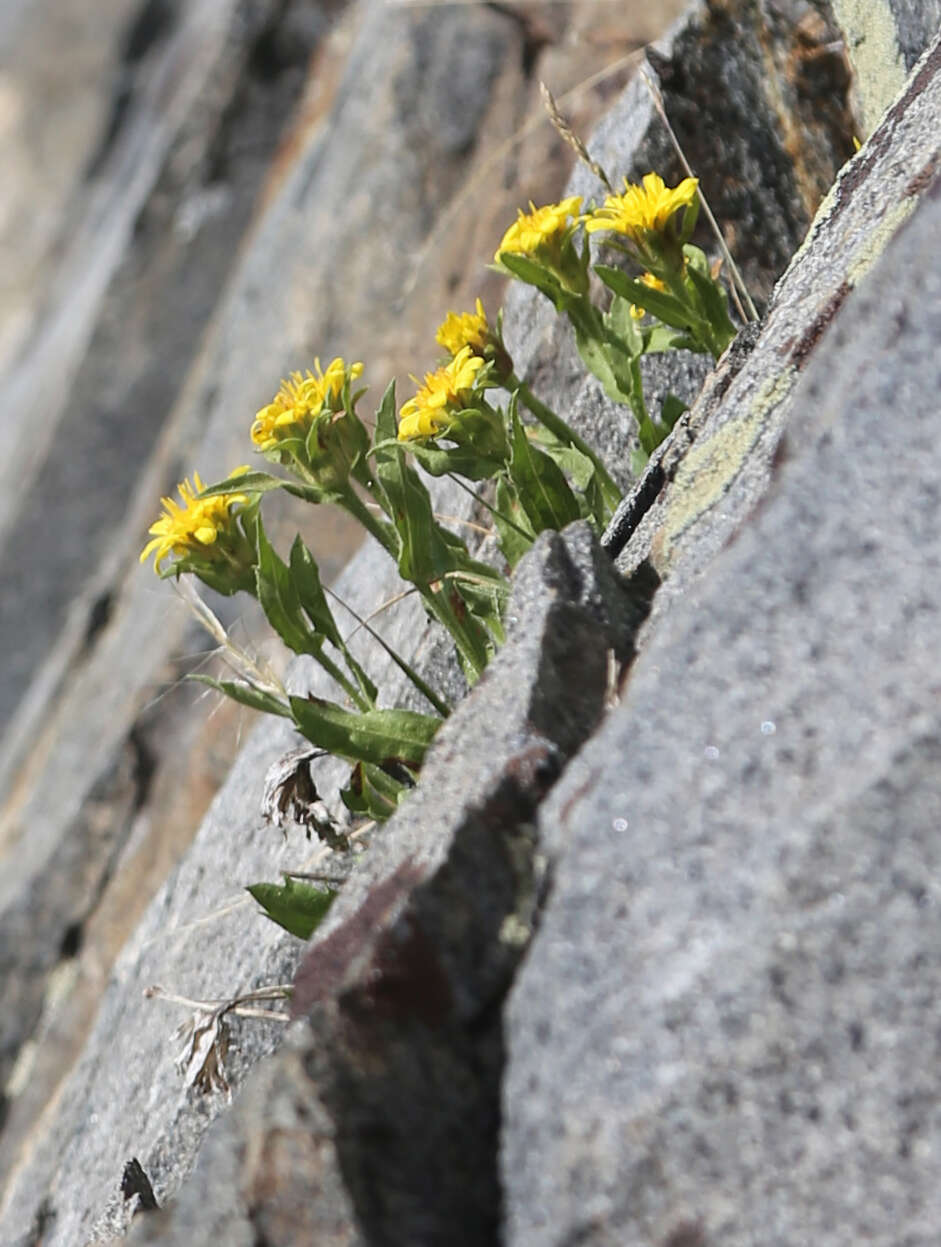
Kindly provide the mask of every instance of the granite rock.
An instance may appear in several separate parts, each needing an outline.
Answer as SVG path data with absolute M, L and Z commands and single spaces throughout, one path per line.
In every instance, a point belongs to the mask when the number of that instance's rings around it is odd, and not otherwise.
M 941 0 L 875 0 L 863 5 L 856 0 L 831 0 L 835 19 L 841 29 L 854 74 L 855 111 L 859 120 L 861 137 L 871 133 L 904 85 L 910 71 L 941 28 Z
M 308 1217 L 316 1215 L 342 1243 L 492 1243 L 498 1227 L 500 1196 L 495 1163 L 502 1065 L 501 1002 L 529 937 L 540 885 L 539 865 L 532 852 L 532 816 L 569 755 L 602 715 L 608 681 L 607 651 L 614 646 L 626 653 L 650 603 L 646 586 L 623 586 L 586 527 L 579 523 L 560 535 L 545 533 L 519 566 L 508 614 L 510 636 L 476 688 L 443 726 L 424 765 L 421 784 L 377 836 L 306 951 L 295 983 L 294 1013 L 309 1019 L 285 1052 L 256 1072 L 237 1111 L 218 1123 L 196 1173 L 166 1216 L 142 1218 L 131 1241 L 208 1244 L 220 1224 L 238 1241 L 246 1226 L 270 1225 L 280 1203 L 253 1178 L 264 1142 L 279 1134 L 286 1101 L 308 1103 L 298 1146 L 275 1165 L 278 1183 L 312 1192 L 317 1210 L 295 1215 L 282 1207 L 279 1228 L 266 1228 L 266 1242 L 304 1243 Z
M 933 1160 L 939 1144 L 932 1036 L 940 974 L 937 890 L 940 721 L 937 708 L 941 477 L 936 431 L 941 285 L 933 242 L 941 225 L 941 182 L 936 180 L 845 306 L 794 390 L 789 450 L 762 505 L 700 580 L 659 620 L 633 669 L 624 701 L 574 762 L 539 814 L 552 888 L 508 1009 L 502 1165 L 508 1244 L 817 1244 L 934 1242 L 940 1210 Z

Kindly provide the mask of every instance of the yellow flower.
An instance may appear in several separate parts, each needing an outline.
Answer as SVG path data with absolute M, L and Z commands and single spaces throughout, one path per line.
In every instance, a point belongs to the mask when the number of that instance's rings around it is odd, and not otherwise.
M 531 201 L 529 214 L 519 210 L 517 221 L 507 230 L 495 255 L 495 261 L 499 264 L 501 253 L 506 252 L 531 256 L 542 249 L 563 243 L 577 224 L 582 202 L 581 197 L 571 197 L 556 204 L 550 204 L 537 209 Z
M 625 234 L 637 243 L 643 243 L 645 232 L 662 233 L 670 219 L 676 211 L 691 204 L 696 198 L 698 183 L 696 178 L 686 178 L 675 188 L 668 188 L 657 173 L 649 173 L 642 178 L 643 186 L 634 185 L 625 180 L 624 194 L 608 196 L 602 207 L 589 214 L 585 221 L 585 230 L 590 233 L 602 230 L 609 230 Z
M 434 436 L 447 426 L 452 411 L 466 406 L 478 373 L 486 361 L 473 354 L 470 345 L 462 347 L 451 361 L 434 372 L 426 374 L 424 383 L 415 396 L 401 407 L 398 432 L 399 441 Z
M 343 359 L 337 357 L 322 372 L 319 359 L 315 360 L 316 376 L 308 370 L 305 374 L 293 372 L 288 380 L 283 381 L 273 401 L 258 411 L 251 430 L 252 440 L 261 452 L 276 449 L 284 438 L 306 436 L 313 422 L 321 413 L 325 405 L 331 405 L 340 396 L 348 374 L 351 379 L 359 378 L 363 370 L 363 363 L 355 363 L 347 367 Z
M 667 288 L 665 283 L 649 272 L 644 274 L 640 277 L 640 281 L 649 288 L 661 292 L 666 292 Z M 630 310 L 631 317 L 638 320 L 642 319 L 645 314 L 645 309 L 641 306 L 632 304 Z
M 164 514 L 148 529 L 153 539 L 146 545 L 139 559 L 142 563 L 155 551 L 155 569 L 159 572 L 160 565 L 171 553 L 181 558 L 193 553 L 211 554 L 211 549 L 219 539 L 231 534 L 234 528 L 233 506 L 248 503 L 248 496 L 240 493 L 227 493 L 203 499 L 198 497 L 206 487 L 198 473 L 194 472 L 192 487 L 186 479 L 178 485 L 181 504 L 168 497 L 163 497 Z M 233 470 L 232 476 L 241 475 L 249 471 L 246 465 Z
M 436 332 L 436 341 L 453 356 L 457 355 L 463 347 L 468 346 L 476 353 L 481 355 L 490 340 L 490 330 L 481 300 L 477 298 L 476 303 L 476 312 L 460 314 L 450 312 Z

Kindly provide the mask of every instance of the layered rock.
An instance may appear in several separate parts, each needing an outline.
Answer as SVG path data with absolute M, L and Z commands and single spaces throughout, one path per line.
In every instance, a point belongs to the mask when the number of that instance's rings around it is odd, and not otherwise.
M 429 14 L 365 5 L 347 9 L 288 3 L 230 3 L 206 6 L 145 5 L 123 37 L 114 36 L 113 119 L 75 167 L 60 210 L 72 232 L 57 269 L 47 260 L 49 297 L 37 310 L 35 332 L 5 381 L 10 488 L 3 491 L 5 533 L 0 629 L 6 651 L 0 823 L 1 1098 L 0 1170 L 11 1171 L 34 1123 L 83 1043 L 114 959 L 145 907 L 189 844 L 251 718 L 241 710 L 196 698 L 179 677 L 205 660 L 205 639 L 180 602 L 135 560 L 161 495 L 195 467 L 208 477 L 248 458 L 250 416 L 288 370 L 336 351 L 365 356 L 374 388 L 431 360 L 431 331 L 444 312 L 481 289 L 477 270 L 519 201 L 556 193 L 563 176 L 558 137 L 516 150 L 513 136 L 538 108 L 533 74 L 550 71 L 564 87 L 579 77 L 588 51 L 566 45 L 586 17 L 560 10 L 550 23 L 535 24 L 482 10 Z M 300 521 L 328 579 L 336 574 L 359 540 L 340 516 L 327 513 Z M 243 643 L 263 648 L 260 625 L 216 603 Z M 392 572 L 369 579 L 368 612 L 396 591 Z M 603 45 L 613 57 L 645 33 L 611 29 Z M 578 103 L 591 116 L 603 93 L 587 89 Z
M 168 1035 L 136 993 L 159 975 L 187 994 L 206 995 L 290 972 L 300 948 L 225 904 L 243 868 L 298 862 L 290 840 L 276 860 L 253 819 L 266 761 L 284 747 L 283 726 L 263 727 L 244 751 L 186 860 L 123 952 L 85 1055 L 10 1189 L 2 1233 L 64 1243 L 123 1232 L 133 1209 L 117 1191 L 124 1162 L 137 1155 L 163 1206 L 200 1156 L 178 1200 L 135 1221 L 131 1239 L 142 1242 L 664 1242 L 930 1242 L 938 1211 L 931 1177 L 933 1070 L 920 1058 L 938 971 L 930 921 L 938 726 L 932 705 L 938 466 L 931 423 L 941 296 L 932 240 L 938 231 L 939 48 L 936 44 L 836 186 L 770 301 L 766 321 L 742 336 L 635 490 L 606 540 L 628 584 L 619 583 L 582 530 L 544 539 L 520 570 L 507 647 L 441 733 L 416 794 L 376 837 L 302 960 L 291 1039 L 251 1075 L 250 1066 L 279 1040 L 265 1028 L 239 1030 L 230 1065 L 238 1103 L 202 1138 L 221 1101 L 192 1098 L 173 1080 Z M 845 104 L 838 95 L 818 131 L 801 120 L 813 94 L 786 96 L 787 81 L 847 86 L 828 32 L 812 72 L 803 65 L 826 14 L 724 4 L 695 9 L 653 63 L 678 129 L 713 87 L 719 117 L 746 87 L 714 67 L 750 65 L 755 143 L 731 147 L 717 186 L 747 192 L 725 204 L 731 219 L 754 223 L 771 211 L 767 288 L 800 240 L 799 190 L 839 155 Z M 541 391 L 590 425 L 591 405 L 561 347 L 554 377 L 537 327 L 516 346 Z M 636 175 L 659 141 L 637 85 L 624 110 L 636 125 L 606 159 Z M 343 590 L 358 607 L 386 581 L 382 556 L 364 551 L 344 574 Z M 443 679 L 437 640 L 408 614 L 394 626 L 403 645 L 410 634 Z M 748 151 L 767 158 L 748 201 Z M 696 386 L 686 360 L 662 384 Z M 741 33 L 726 63 L 715 29 Z M 224 446 L 217 398 L 208 446 Z M 626 429 L 610 443 L 628 453 Z

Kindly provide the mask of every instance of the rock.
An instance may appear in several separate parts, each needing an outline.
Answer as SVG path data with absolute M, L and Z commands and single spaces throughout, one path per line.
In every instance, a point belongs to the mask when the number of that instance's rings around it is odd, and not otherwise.
M 870 141 L 841 171 L 808 236 L 776 290 L 761 332 L 744 367 L 740 352 L 719 370 L 703 400 L 692 409 L 673 446 L 667 444 L 652 476 L 663 468 L 665 483 L 640 482 L 637 493 L 647 495 L 646 511 L 629 542 L 613 541 L 610 548 L 623 551 L 618 562 L 625 572 L 649 557 L 665 583 L 655 608 L 659 613 L 689 589 L 758 504 L 767 489 L 778 455 L 790 453 L 791 442 L 780 442 L 791 415 L 797 386 L 846 300 L 917 205 L 938 168 L 936 128 L 941 106 L 941 50 L 936 42 Z M 636 517 L 635 498 L 624 507 Z
M 838 35 L 810 5 L 801 6 L 816 20 L 801 23 L 785 17 L 780 5 L 737 0 L 719 5 L 693 4 L 662 41 L 648 50 L 644 72 L 661 93 L 665 110 L 757 304 L 763 306 L 799 244 L 840 166 L 852 153 L 853 120 L 848 105 L 849 76 L 841 51 L 832 47 Z M 624 485 L 630 482 L 628 447 L 635 443 L 630 413 L 606 399 L 595 379 L 586 378 L 571 334 L 542 295 L 518 284 L 509 288 L 505 332 L 518 369 L 538 394 L 552 393 L 558 406 L 593 443 L 603 448 Z M 617 188 L 657 169 L 671 186 L 685 176 L 648 87 L 639 73 L 605 116 L 589 142 L 590 152 Z M 647 357 L 642 364 L 647 408 L 656 414 L 670 392 L 692 405 L 713 364 L 710 358 L 683 353 Z M 601 201 L 605 187 L 587 167 L 578 165 L 565 193 Z M 701 222 L 699 242 L 710 252 L 716 252 L 715 240 Z
M 516 636 L 443 731 L 416 794 L 374 840 L 305 956 L 295 1006 L 307 1016 L 284 1045 L 276 1024 L 238 1023 L 227 1068 L 238 1096 L 235 1110 L 187 1094 L 171 1067 L 174 1006 L 139 995 L 153 981 L 202 999 L 293 973 L 302 949 L 234 897 L 244 883 L 305 865 L 296 840 L 261 828 L 256 814 L 267 764 L 294 742 L 282 723 L 254 734 L 184 859 L 150 906 L 151 889 L 169 866 L 158 839 L 184 852 L 209 744 L 181 698 L 142 715 L 156 679 L 174 679 L 186 617 L 158 618 L 155 582 L 132 566 L 156 498 L 187 466 L 210 476 L 247 457 L 247 421 L 284 371 L 335 351 L 368 357 L 369 374 L 415 363 L 419 338 L 464 291 L 468 244 L 446 213 L 503 140 L 508 98 L 521 108 L 531 85 L 519 79 L 547 37 L 538 23 L 488 11 L 429 15 L 365 5 L 331 28 L 294 127 L 228 275 L 205 339 L 137 484 L 112 517 L 111 539 L 90 559 L 94 574 L 17 711 L 18 757 L 29 760 L 0 820 L 0 945 L 6 954 L 1 1058 L 13 1069 L 0 1161 L 12 1174 L 0 1215 L 0 1240 L 72 1244 L 124 1234 L 136 1205 L 119 1194 L 126 1163 L 137 1158 L 163 1209 L 135 1221 L 138 1242 L 494 1242 L 503 1186 L 509 1236 L 541 1235 L 538 1201 L 593 1242 L 635 1241 L 623 1227 L 635 1207 L 672 1247 L 749 1213 L 748 1199 L 726 1212 L 687 1152 L 622 1147 L 620 1069 L 698 1087 L 682 1028 L 658 1002 L 673 992 L 707 1062 L 738 1061 L 745 1106 L 760 1102 L 743 1010 L 779 1019 L 768 999 L 770 913 L 792 925 L 811 951 L 840 946 L 825 924 L 827 872 L 801 869 L 805 845 L 865 861 L 866 836 L 888 856 L 880 809 L 906 806 L 883 760 L 892 756 L 912 793 L 930 798 L 927 633 L 899 536 L 904 493 L 923 483 L 915 549 L 931 554 L 929 479 L 901 468 L 924 449 L 924 426 L 896 458 L 883 429 L 846 473 L 834 430 L 875 425 L 875 405 L 857 402 L 857 374 L 929 367 L 933 321 L 875 351 L 878 309 L 911 309 L 872 267 L 887 244 L 908 274 L 905 242 L 935 226 L 937 50 L 926 57 L 887 118 L 846 170 L 770 303 L 766 325 L 743 334 L 644 477 L 612 537 L 632 588 L 627 600 L 582 528 L 543 541 L 515 584 Z M 654 62 L 665 99 L 760 297 L 767 298 L 850 137 L 846 69 L 816 8 L 735 2 L 693 7 Z M 515 345 L 534 386 L 608 450 L 624 455 L 630 441 L 559 341 L 547 349 L 537 314 Z M 379 618 L 390 639 L 458 697 L 465 691 L 440 637 L 411 600 Z M 860 957 L 833 988 L 835 1018 L 855 1028 L 862 966 L 875 956 L 876 904 L 905 905 L 867 874 L 848 898 L 865 920 Z M 607 131 L 627 170 L 664 167 L 670 152 L 633 87 Z M 805 1211 L 788 1180 L 823 1181 L 720 1107 L 772 1175 L 785 1216 Z M 669 837 L 691 876 L 651 886 L 648 910 L 632 911 L 618 848 L 637 831 L 637 878 L 665 870 L 660 841 Z M 363 549 L 338 585 L 361 614 L 394 592 L 389 560 Z M 860 619 L 884 620 L 891 686 L 868 687 L 850 626 Z M 885 953 L 907 1003 L 886 1006 L 925 1025 L 901 951 L 905 940 L 933 966 L 906 916 Z M 849 1101 L 832 1045 L 821 1048 L 830 1100 L 795 1079 L 790 1102 L 825 1114 Z M 703 361 L 687 357 L 651 373 L 649 387 L 698 392 Z M 898 488 L 884 547 L 868 506 L 878 469 Z M 768 844 L 748 840 L 746 797 L 790 853 L 783 876 Z M 595 730 L 620 683 L 624 701 L 544 803 L 561 769 Z M 391 700 L 408 697 L 369 645 L 362 651 Z M 724 996 L 711 932 L 739 955 Z M 844 758 L 873 758 L 875 792 L 859 787 Z M 434 277 L 420 267 L 436 229 L 449 237 Z M 645 1167 L 622 1201 L 618 1165 L 637 1154 Z M 683 1098 L 662 1102 L 680 1140 L 692 1112 Z M 898 850 L 927 873 L 929 846 L 917 833 Z M 614 828 L 626 791 L 650 820 Z M 791 879 L 812 898 L 811 920 L 784 900 Z M 675 1203 L 658 1207 L 657 1167 L 677 1180 Z M 703 915 L 691 966 L 680 916 Z M 831 735 L 814 749 L 786 735 L 804 724 Z M 806 1071 L 816 1058 L 799 1017 L 792 1031 Z M 596 1137 L 581 1128 L 598 1104 L 614 1116 Z M 377 202 L 398 221 L 394 241 L 375 227 Z M 332 799 L 341 769 L 327 762 L 316 783 Z M 755 725 L 747 717 L 759 692 L 779 700 Z M 860 694 L 839 719 L 853 661 Z M 579 1065 L 582 1041 L 598 1045 L 603 1063 Z M 505 1016 L 506 993 L 523 965 L 518 1004 Z M 599 917 L 610 923 L 607 949 L 592 944 Z M 559 1101 L 576 1126 L 556 1140 Z M 914 274 L 936 306 L 929 263 Z M 115 951 L 140 912 L 145 914 L 110 973 Z M 769 611 L 782 629 L 751 641 Z M 189 770 L 173 807 L 155 804 Z M 410 284 L 420 287 L 419 307 L 395 299 Z M 128 313 L 116 280 L 104 303 Z M 662 944 L 642 925 L 661 910 Z M 858 541 L 845 534 L 851 515 L 867 522 Z M 504 1083 L 504 1162 L 496 1148 Z M 820 575 L 787 579 L 813 557 Z M 696 858 L 700 831 L 718 857 Z M 300 664 L 289 678 L 305 688 L 312 674 Z M 461 71 L 444 68 L 451 49 L 462 51 Z M 810 673 L 805 636 L 823 657 Z M 481 208 L 474 238 L 492 230 Z M 643 1112 L 630 1119 L 647 1147 Z M 731 1037 L 707 1029 L 731 1017 Z
M 881 0 L 862 6 L 852 0 L 833 0 L 832 6 L 835 18 L 842 30 L 848 54 L 854 68 L 856 112 L 860 120 L 860 136 L 869 136 L 904 85 L 909 72 L 927 47 L 934 41 L 941 26 L 941 3 L 937 0 Z
M 941 1210 L 932 1158 L 938 1147 L 933 1066 L 924 1057 L 941 979 L 936 896 L 939 766 L 936 653 L 941 477 L 936 431 L 941 285 L 933 244 L 941 224 L 941 184 L 935 179 L 872 271 L 841 307 L 794 390 L 788 448 L 765 502 L 708 571 L 653 628 L 620 705 L 556 787 L 539 816 L 552 887 L 508 1008 L 502 1168 L 508 1244 L 747 1243 L 932 1243 Z M 900 201 L 870 155 L 853 193 Z M 781 288 L 782 301 L 808 257 L 827 250 L 826 217 Z M 905 118 L 914 129 L 914 100 L 885 122 L 884 150 L 898 146 Z M 760 354 L 760 342 L 732 385 L 759 366 L 770 384 L 783 364 Z
M 572 748 L 599 719 L 606 694 L 608 647 L 627 648 L 648 607 L 646 592 L 623 589 L 587 528 L 579 523 L 561 535 L 545 533 L 520 565 L 508 614 L 511 636 L 476 688 L 444 725 L 424 766 L 422 784 L 381 831 L 309 946 L 297 977 L 293 1012 L 311 1019 L 292 1047 L 254 1077 L 245 1106 L 215 1128 L 208 1153 L 174 1209 L 161 1219 L 142 1218 L 134 1242 L 209 1243 L 214 1226 L 269 1224 L 279 1201 L 252 1176 L 237 1178 L 234 1198 L 226 1181 L 238 1156 L 248 1155 L 250 1175 L 292 1099 L 312 1105 L 302 1141 L 277 1169 L 277 1182 L 295 1183 L 299 1174 L 318 1198 L 317 1212 L 342 1242 L 493 1242 L 499 1214 L 496 1143 L 502 1050 L 499 1006 L 528 937 L 536 896 L 530 822 L 536 803 L 554 781 Z M 283 1217 L 279 1231 L 267 1230 L 271 1243 L 307 1242 L 305 1214 Z M 219 1197 L 204 1201 L 207 1187 Z
M 236 746 L 246 715 L 227 708 L 206 728 L 208 707 L 174 686 L 207 644 L 168 589 L 136 560 L 161 495 L 195 467 L 207 478 L 249 458 L 250 416 L 288 370 L 336 350 L 365 356 L 375 392 L 386 368 L 413 369 L 443 311 L 464 287 L 451 288 L 452 260 L 431 262 L 435 231 L 458 250 L 444 216 L 472 186 L 521 113 L 532 88 L 523 71 L 525 32 L 518 22 L 482 10 L 430 15 L 373 5 L 339 16 L 327 30 L 309 5 L 264 3 L 214 6 L 211 22 L 194 7 L 147 63 L 163 82 L 188 55 L 182 99 L 197 94 L 201 107 L 160 112 L 141 159 L 151 181 L 110 187 L 121 217 L 138 221 L 125 250 L 114 254 L 116 221 L 106 215 L 100 244 L 106 252 L 93 266 L 98 287 L 70 290 L 71 328 L 96 326 L 86 354 L 52 370 L 34 353 L 10 381 L 45 395 L 40 385 L 69 378 L 68 403 L 41 410 L 59 429 L 22 509 L 9 517 L 19 539 L 6 543 L 4 615 L 8 651 L 5 735 L 0 753 L 0 946 L 4 960 L 0 1030 L 0 1085 L 4 1086 L 24 1043 L 37 1034 L 58 1039 L 19 1067 L 0 1154 L 10 1164 L 79 1049 L 115 954 L 191 838 Z M 359 538 L 328 514 L 299 520 L 328 577 L 334 575 Z M 364 614 L 394 595 L 397 579 L 366 558 Z M 510 172 L 500 193 L 474 215 L 482 234 L 522 193 Z M 221 603 L 222 616 L 250 644 L 262 628 L 236 604 Z M 140 751 L 147 780 L 128 800 L 117 778 Z M 98 162 L 98 178 L 127 155 L 123 130 Z M 461 282 L 478 289 L 466 236 L 460 246 Z M 559 177 L 552 162 L 527 174 L 526 191 Z M 459 47 L 465 77 L 451 81 L 443 67 Z M 49 987 L 62 957 L 69 1000 Z M 421 298 L 401 301 L 420 264 Z M 124 124 L 146 125 L 149 94 L 140 119 L 129 102 Z M 374 230 L 376 204 L 382 204 L 385 231 Z M 406 609 L 418 645 L 422 622 Z M 74 863 L 81 883 L 57 864 Z

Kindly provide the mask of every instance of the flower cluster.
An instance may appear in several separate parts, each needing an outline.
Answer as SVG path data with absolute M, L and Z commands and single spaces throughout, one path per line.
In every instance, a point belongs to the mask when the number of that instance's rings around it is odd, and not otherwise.
M 686 178 L 675 188 L 668 188 L 657 173 L 649 173 L 642 178 L 642 185 L 635 185 L 624 179 L 625 189 L 623 193 L 607 197 L 603 206 L 585 216 L 585 230 L 589 233 L 605 230 L 623 234 L 641 247 L 648 242 L 648 234 L 661 234 L 665 232 L 675 213 L 682 208 L 688 208 L 697 201 L 698 179 Z
M 582 203 L 581 197 L 570 197 L 556 204 L 551 204 L 538 208 L 531 202 L 529 214 L 519 210 L 517 221 L 507 230 L 495 255 L 495 260 L 498 265 L 504 253 L 532 256 L 560 250 L 563 244 L 569 240 L 577 227 Z
M 484 358 L 474 354 L 470 345 L 464 345 L 449 363 L 426 375 L 423 385 L 413 378 L 420 387 L 416 395 L 401 406 L 398 439 L 404 441 L 419 438 L 432 438 L 447 428 L 455 414 L 467 407 L 472 397 L 480 371 L 485 365 Z
M 284 441 L 306 437 L 312 425 L 325 411 L 332 412 L 340 399 L 348 379 L 357 379 L 363 372 L 363 363 L 354 363 L 348 367 L 342 358 L 336 357 L 322 372 L 319 359 L 315 360 L 316 375 L 309 371 L 292 373 L 289 379 L 282 381 L 278 392 L 272 401 L 257 412 L 251 431 L 252 440 L 261 452 L 278 450 Z
M 224 559 L 234 545 L 240 548 L 244 538 L 236 524 L 238 510 L 249 502 L 248 495 L 240 493 L 227 493 L 204 498 L 200 496 L 206 487 L 198 473 L 194 472 L 192 485 L 186 479 L 178 485 L 180 504 L 169 497 L 162 498 L 164 512 L 149 529 L 152 539 L 141 552 L 140 561 L 144 562 L 153 553 L 155 557 L 155 570 L 160 572 L 162 562 L 171 555 L 184 559 L 194 556 L 211 560 L 214 556 Z M 233 477 L 250 471 L 246 465 L 232 472 Z
M 493 340 L 490 328 L 481 299 L 477 298 L 475 312 L 460 314 L 449 312 L 437 331 L 435 336 L 438 343 L 453 356 L 457 356 L 462 349 L 468 347 L 476 354 L 482 356 Z

